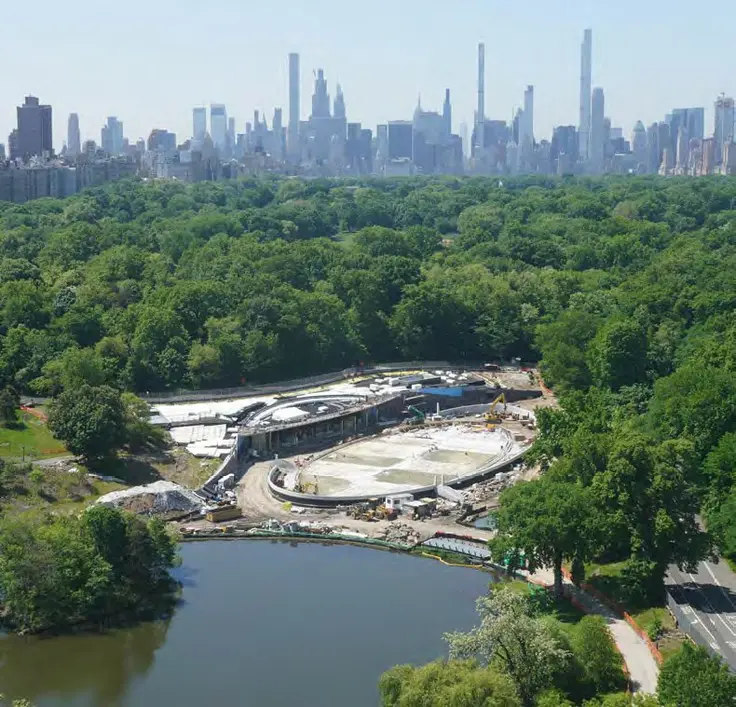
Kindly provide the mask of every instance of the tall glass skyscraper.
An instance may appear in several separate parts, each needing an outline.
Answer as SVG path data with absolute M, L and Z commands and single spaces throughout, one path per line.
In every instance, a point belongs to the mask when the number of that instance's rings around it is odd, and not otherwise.
M 579 154 L 582 161 L 587 161 L 590 155 L 591 121 L 592 100 L 591 96 L 592 76 L 592 29 L 585 29 L 581 51 L 580 98 L 579 137 Z
M 295 53 L 289 53 L 289 114 L 287 148 L 289 155 L 292 160 L 298 161 L 300 153 L 299 136 L 300 112 L 300 79 L 299 54 Z
M 210 109 L 210 116 L 211 136 L 214 146 L 221 150 L 225 149 L 227 145 L 228 123 L 225 104 L 211 104 Z
M 206 107 L 195 107 L 193 110 L 193 138 L 197 140 L 203 140 L 207 132 L 207 111 Z

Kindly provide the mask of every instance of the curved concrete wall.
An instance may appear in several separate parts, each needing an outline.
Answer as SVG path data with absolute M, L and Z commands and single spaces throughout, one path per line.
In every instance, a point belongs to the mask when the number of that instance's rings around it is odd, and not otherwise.
M 268 485 L 272 494 L 281 500 L 291 502 L 297 505 L 327 508 L 332 508 L 366 501 L 376 498 L 376 494 L 349 497 L 321 496 L 294 492 L 274 484 L 275 475 L 280 471 L 278 467 L 274 467 L 268 474 Z M 496 474 L 508 468 L 521 459 L 529 449 L 522 449 L 517 452 L 501 459 L 492 461 L 472 473 L 459 478 L 445 484 L 451 488 L 462 489 Z M 415 497 L 436 497 L 436 486 L 431 485 L 395 493 L 410 493 Z M 511 441 L 511 434 L 503 429 Z M 487 410 L 488 406 L 480 406 Z

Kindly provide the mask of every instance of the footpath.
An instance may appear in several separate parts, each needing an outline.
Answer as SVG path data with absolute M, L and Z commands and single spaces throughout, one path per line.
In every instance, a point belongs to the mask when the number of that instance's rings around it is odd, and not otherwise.
M 646 642 L 624 618 L 620 617 L 611 609 L 594 597 L 575 586 L 569 580 L 564 579 L 564 589 L 566 594 L 576 606 L 587 613 L 599 615 L 605 619 L 615 643 L 624 660 L 629 676 L 632 691 L 648 694 L 656 694 L 659 671 L 659 667 Z M 538 570 L 533 574 L 518 572 L 532 582 L 547 587 L 553 586 L 554 578 L 552 570 Z

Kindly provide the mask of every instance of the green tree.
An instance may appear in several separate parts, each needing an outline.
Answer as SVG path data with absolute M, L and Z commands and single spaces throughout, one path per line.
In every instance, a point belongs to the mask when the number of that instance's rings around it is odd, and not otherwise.
M 151 410 L 147 403 L 131 393 L 122 393 L 121 398 L 124 410 L 125 446 L 134 452 L 159 449 L 165 445 L 165 433 L 163 429 L 150 424 Z
M 494 670 L 480 667 L 472 660 L 466 661 L 438 661 L 418 668 L 406 665 L 396 666 L 382 675 L 379 684 L 382 707 L 518 707 L 520 703 L 513 683 L 505 676 Z
M 711 552 L 710 537 L 701 530 L 696 515 L 698 510 L 697 467 L 692 444 L 685 440 L 669 440 L 658 445 L 646 436 L 623 427 L 615 438 L 607 458 L 605 472 L 596 475 L 591 484 L 591 497 L 603 523 L 608 527 L 608 537 L 630 554 L 629 576 L 632 589 L 636 589 L 646 601 L 662 601 L 665 570 L 671 564 L 690 569 Z
M 510 570 L 519 568 L 522 552 L 531 571 L 540 568 L 549 567 L 553 569 L 555 593 L 561 597 L 563 586 L 562 567 L 563 561 L 577 558 L 586 558 L 589 552 L 592 523 L 590 504 L 585 490 L 575 484 L 556 481 L 546 476 L 536 481 L 520 483 L 503 492 L 500 499 L 500 506 L 496 514 L 497 537 L 489 543 L 494 558 L 508 558 Z
M 5 624 L 18 631 L 30 632 L 71 627 L 77 624 L 95 624 L 120 615 L 143 616 L 163 604 L 170 605 L 176 586 L 168 571 L 176 564 L 176 544 L 161 521 L 153 520 L 147 522 L 138 517 L 113 509 L 96 506 L 77 516 L 60 516 L 41 519 L 26 516 L 0 521 L 0 594 L 3 598 Z
M 5 386 L 0 391 L 0 420 L 4 426 L 16 422 L 18 417 L 18 410 L 20 406 L 20 397 L 15 389 L 9 386 Z
M 512 679 L 524 707 L 531 707 L 540 691 L 550 686 L 555 674 L 560 671 L 571 658 L 570 653 L 560 646 L 548 624 L 542 619 L 536 617 L 529 597 L 521 595 L 506 587 L 502 587 L 477 601 L 477 609 L 481 620 L 479 625 L 468 633 L 447 633 L 451 658 L 479 658 L 485 665 L 496 664 Z
M 573 649 L 577 662 L 583 670 L 585 681 L 589 687 L 592 695 L 599 695 L 624 690 L 626 686 L 626 681 L 622 668 L 622 657 L 614 643 L 608 628 L 600 617 L 589 615 L 582 618 L 576 627 L 572 640 Z
M 640 383 L 645 380 L 647 365 L 647 341 L 645 329 L 633 319 L 612 319 L 599 330 L 589 347 L 588 359 L 594 382 L 601 387 L 608 387 L 617 391 L 623 386 Z
M 716 705 L 730 705 L 736 702 L 736 677 L 720 659 L 710 656 L 706 649 L 694 646 L 686 642 L 680 650 L 665 662 L 661 670 L 658 683 L 658 696 L 662 707 L 712 707 Z
M 49 409 L 49 427 L 56 437 L 62 440 L 70 451 L 93 463 L 110 456 L 126 442 L 125 411 L 120 392 L 108 386 L 94 387 L 84 383 L 79 388 L 66 390 L 51 402 Z

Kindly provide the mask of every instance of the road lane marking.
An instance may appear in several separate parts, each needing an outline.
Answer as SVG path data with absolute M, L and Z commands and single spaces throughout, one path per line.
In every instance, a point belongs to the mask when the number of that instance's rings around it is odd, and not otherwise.
M 708 563 L 704 562 L 702 563 L 717 585 L 726 599 L 729 604 L 733 607 L 734 611 L 736 611 L 736 606 L 726 590 L 713 572 Z
M 715 637 L 698 615 L 696 611 L 692 610 L 696 621 L 701 625 L 708 635 L 712 640 L 711 646 L 715 641 Z M 685 594 L 685 599 L 687 602 L 687 597 Z
M 688 573 L 689 576 L 697 588 L 697 590 L 703 597 L 707 606 L 710 610 L 709 619 L 714 626 L 716 625 L 713 615 L 715 615 L 732 635 L 736 638 L 736 632 L 723 618 L 720 613 L 716 612 L 714 608 L 708 599 L 707 595 L 703 591 L 695 578 L 692 574 Z

